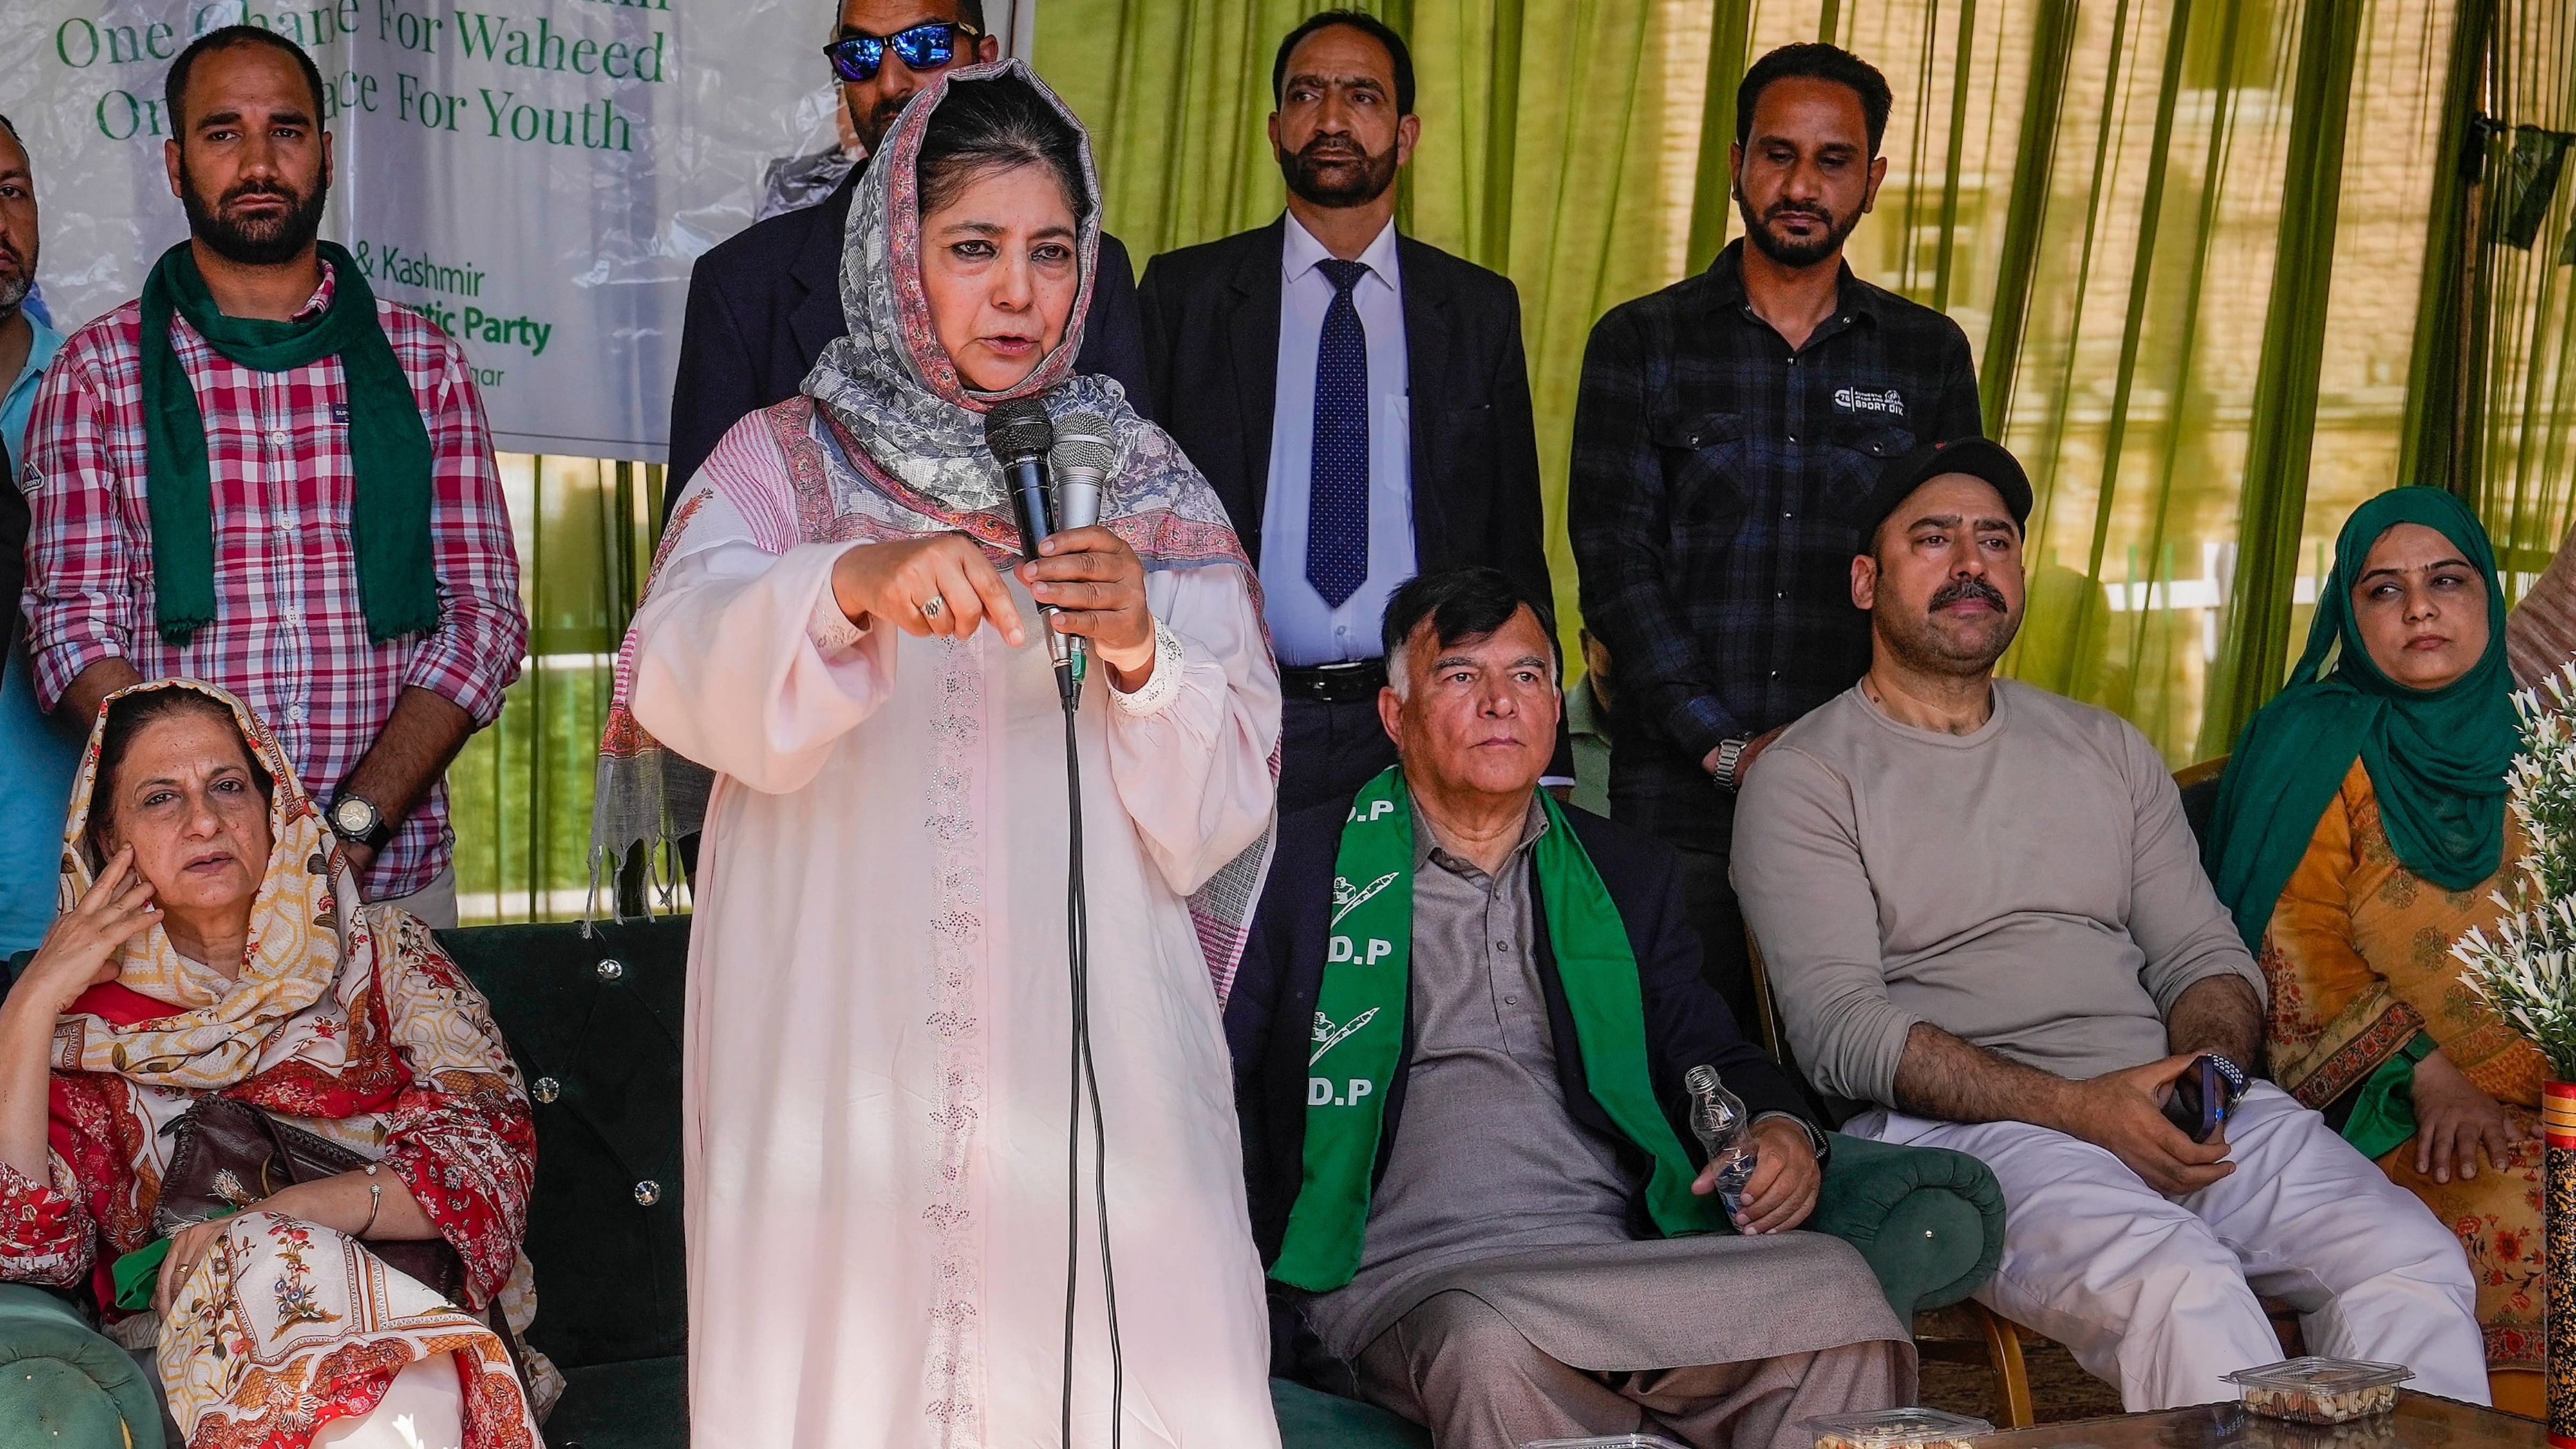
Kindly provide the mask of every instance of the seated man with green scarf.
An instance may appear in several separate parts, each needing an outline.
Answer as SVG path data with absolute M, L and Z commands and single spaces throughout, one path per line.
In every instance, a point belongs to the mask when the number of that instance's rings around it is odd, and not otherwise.
M 1805 1418 L 1910 1402 L 1916 1382 L 1913 1348 L 1862 1258 L 1841 1240 L 1793 1230 L 1816 1205 L 1824 1144 L 1791 1077 L 1746 1040 L 1700 972 L 1700 951 L 1670 847 L 1541 793 L 1561 706 L 1556 629 L 1548 603 L 1494 568 L 1468 568 L 1413 579 L 1391 596 L 1382 628 L 1390 681 L 1377 702 L 1400 761 L 1349 797 L 1287 817 L 1227 1010 L 1254 1232 L 1272 1284 L 1276 1371 L 1366 1398 L 1429 1428 L 1439 1449 L 1507 1449 L 1536 1440 L 1648 1431 L 1695 1447 L 1805 1445 Z M 1711 1066 L 1749 1112 L 1759 1161 L 1730 1215 L 1690 1124 L 1687 1074 Z

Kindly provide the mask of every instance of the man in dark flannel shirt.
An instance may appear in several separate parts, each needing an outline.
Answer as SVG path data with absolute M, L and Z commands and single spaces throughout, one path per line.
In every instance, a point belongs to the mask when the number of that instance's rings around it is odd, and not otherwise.
M 1731 168 L 1748 239 L 1727 246 L 1706 272 L 1612 310 L 1595 326 L 1586 353 L 1574 430 L 1569 522 L 1584 618 L 1615 660 L 1622 705 L 1614 719 L 1610 793 L 1613 816 L 1681 847 L 1692 914 L 1705 939 L 1707 974 L 1745 1021 L 1755 1019 L 1741 919 L 1726 872 L 1736 783 L 1776 731 L 1853 684 L 1870 664 L 1869 620 L 1849 600 L 1857 530 L 1848 510 L 1868 494 L 1884 463 L 1919 444 L 1982 432 L 1968 341 L 1949 318 L 1855 278 L 1843 260 L 1844 241 L 1873 202 L 1887 163 L 1878 154 L 1892 99 L 1879 71 L 1832 45 L 1799 43 L 1761 57 L 1740 84 Z

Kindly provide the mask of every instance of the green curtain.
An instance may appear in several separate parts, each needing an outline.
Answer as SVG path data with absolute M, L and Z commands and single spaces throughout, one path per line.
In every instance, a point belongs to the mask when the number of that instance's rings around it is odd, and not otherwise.
M 2455 490 L 2474 503 L 2492 533 L 2515 595 L 2541 571 L 2576 521 L 2576 163 L 2568 148 L 2576 126 L 2576 6 L 2526 3 L 2501 6 L 2485 73 L 2487 112 L 2496 122 L 2485 138 L 2480 194 L 2463 207 L 2462 245 L 2473 254 L 2467 282 L 2469 325 L 2455 334 L 2467 354 L 2458 373 L 2466 406 L 2456 422 L 2466 444 Z M 2555 155 L 2557 168 L 2533 170 L 2535 161 Z
M 2290 103 L 2292 123 L 2268 303 L 2240 486 L 2240 538 L 2222 637 L 2221 667 L 2213 672 L 2205 700 L 2198 752 L 2205 757 L 2227 752 L 2247 718 L 2278 688 L 2288 669 L 2286 623 L 2295 597 L 2297 556 L 2313 457 L 2344 169 L 2344 144 L 2364 9 L 2348 0 L 2307 0 Z
M 1601 312 L 1677 278 L 1691 240 L 1695 176 L 1713 26 L 1708 0 L 1635 0 L 1618 6 L 1558 0 L 1365 0 L 1358 4 L 1404 32 L 1415 59 L 1422 140 L 1404 178 L 1397 219 L 1406 233 L 1513 278 L 1520 293 L 1546 493 L 1551 564 L 1568 641 L 1575 626 L 1575 571 L 1563 527 L 1565 472 L 1582 350 Z M 1304 15 L 1330 7 L 1325 0 L 1049 0 L 1037 8 L 1036 63 L 1091 129 L 1103 173 L 1107 224 L 1142 262 L 1152 254 L 1268 223 L 1284 207 L 1284 191 L 1265 131 L 1276 42 Z M 1748 0 L 1719 0 L 1718 11 L 1745 12 Z
M 1584 340 L 1601 311 L 1705 264 L 1735 228 L 1728 179 L 1735 82 L 1750 59 L 1783 42 L 1828 38 L 1872 60 L 1894 86 L 1886 185 L 1848 252 L 1857 272 L 1957 317 L 1979 349 L 1987 423 L 2025 456 L 2038 486 L 2031 617 L 2008 671 L 2128 714 L 2180 764 L 2268 693 L 2316 571 L 2308 519 L 2395 481 L 2418 267 L 2432 199 L 2452 5 L 2444 0 L 2125 0 L 2086 6 L 2071 0 L 1719 0 L 1610 7 L 1573 0 L 1412 0 L 1368 7 L 1406 29 L 1416 49 L 1425 132 L 1398 213 L 1409 232 L 1513 276 L 1523 295 L 1562 613 L 1572 628 L 1574 580 L 1560 525 L 1572 397 Z M 1264 222 L 1282 203 L 1262 129 L 1274 38 L 1321 1 L 1049 0 L 1039 8 L 1038 60 L 1094 129 L 1108 176 L 1111 222 L 1141 255 Z
M 529 658 L 495 725 L 474 736 L 449 772 L 461 917 L 467 924 L 576 918 L 586 906 L 594 760 L 613 685 L 613 665 L 658 534 L 663 467 L 583 458 L 501 454 L 500 464 L 520 556 L 523 598 L 530 620 Z

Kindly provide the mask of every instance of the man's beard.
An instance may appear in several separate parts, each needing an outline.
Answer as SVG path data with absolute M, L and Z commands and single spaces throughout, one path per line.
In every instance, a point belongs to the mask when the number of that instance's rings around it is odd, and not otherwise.
M 5 254 L 15 269 L 0 274 L 0 319 L 18 313 L 33 285 L 33 265 L 6 243 L 0 243 L 0 254 Z
M 1357 141 L 1341 136 L 1319 135 L 1295 153 L 1275 148 L 1288 190 L 1316 206 L 1337 209 L 1364 206 L 1378 199 L 1394 184 L 1397 168 L 1396 147 L 1371 157 Z
M 274 266 L 293 260 L 312 244 L 318 235 L 327 200 L 329 177 L 324 173 L 308 196 L 300 198 L 289 188 L 273 182 L 246 182 L 238 185 L 211 207 L 204 202 L 182 159 L 181 200 L 192 235 L 221 257 L 243 266 Z M 226 208 L 243 198 L 260 195 L 281 197 L 289 204 L 283 212 L 259 220 L 241 221 L 228 214 Z
M 1949 581 L 1934 592 L 1920 617 L 1908 615 L 1890 599 L 1882 599 L 1873 627 L 1881 643 L 1905 665 L 1923 674 L 1971 677 L 1989 673 L 2016 636 L 2021 622 L 2001 592 L 1981 578 L 1962 578 Z M 2003 625 L 1991 634 L 1958 634 L 1938 628 L 1933 621 L 1941 610 L 1971 597 L 1991 604 Z
M 879 101 L 867 117 L 862 117 L 855 108 L 844 107 L 848 110 L 853 133 L 865 154 L 872 157 L 880 147 L 910 98 Z
M 1856 226 L 1861 213 L 1855 212 L 1849 220 L 1837 223 L 1831 213 L 1819 207 L 1775 203 L 1763 217 L 1757 218 L 1739 186 L 1736 198 L 1749 243 L 1774 262 L 1784 267 L 1801 268 L 1815 265 L 1835 255 Z M 1786 242 L 1771 232 L 1767 223 L 1773 218 L 1794 214 L 1817 218 L 1825 227 L 1825 234 L 1815 241 L 1802 243 Z

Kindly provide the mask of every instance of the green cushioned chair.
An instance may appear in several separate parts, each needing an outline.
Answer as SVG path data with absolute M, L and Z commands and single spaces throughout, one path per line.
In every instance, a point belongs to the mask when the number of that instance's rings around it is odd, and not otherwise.
M 540 1307 L 530 1338 L 565 1374 L 569 1388 L 545 1427 L 551 1449 L 684 1449 L 688 1442 L 684 1363 L 686 1321 L 680 1142 L 680 1052 L 688 922 L 683 917 L 629 925 L 489 927 L 443 933 L 442 941 L 486 994 L 528 1082 L 541 1151 L 525 1246 L 535 1267 Z M 1984 1167 L 1963 1156 L 1837 1137 L 1813 1225 L 1855 1244 L 1901 1315 L 1962 1299 L 1991 1271 L 2001 1243 L 2001 1195 Z M 142 1393 L 135 1449 L 158 1449 L 152 1397 L 127 1356 L 85 1329 L 63 1303 L 27 1289 L 0 1289 L 44 1300 L 20 1329 L 15 1298 L 0 1298 L 0 1364 L 31 1355 L 78 1367 L 87 1385 L 44 1377 L 42 1410 L 66 1425 L 60 1449 L 123 1449 L 110 1408 L 122 1391 Z M 1283 1381 L 1271 1385 L 1287 1449 L 1428 1449 L 1421 1429 L 1376 1408 Z M 7 1386 L 0 1382 L 0 1423 L 22 1422 Z
M 134 1358 L 88 1327 L 72 1304 L 43 1290 L 20 1284 L 0 1284 L 0 1427 L 0 1443 L 11 1445 L 59 1445 L 69 1449 L 159 1449 L 164 1445 L 158 1396 Z

